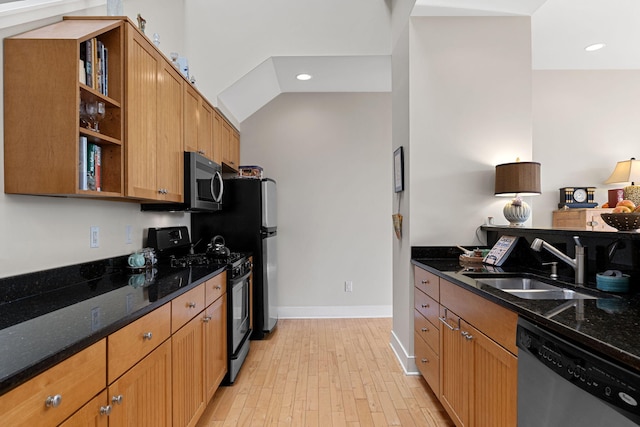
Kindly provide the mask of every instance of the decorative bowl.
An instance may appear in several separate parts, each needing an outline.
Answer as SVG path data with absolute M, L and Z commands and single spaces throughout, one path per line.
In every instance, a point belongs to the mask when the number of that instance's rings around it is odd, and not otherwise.
M 640 228 L 640 213 L 602 213 L 601 216 L 604 222 L 610 226 L 617 229 L 619 231 L 629 231 L 636 230 Z

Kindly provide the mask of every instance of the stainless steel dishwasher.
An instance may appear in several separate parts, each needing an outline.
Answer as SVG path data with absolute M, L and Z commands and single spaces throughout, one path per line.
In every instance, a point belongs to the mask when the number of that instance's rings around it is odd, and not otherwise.
M 623 427 L 640 425 L 640 376 L 619 365 L 604 359 L 584 348 L 580 347 L 550 331 L 523 319 L 519 319 L 517 331 L 518 361 L 518 427 Z

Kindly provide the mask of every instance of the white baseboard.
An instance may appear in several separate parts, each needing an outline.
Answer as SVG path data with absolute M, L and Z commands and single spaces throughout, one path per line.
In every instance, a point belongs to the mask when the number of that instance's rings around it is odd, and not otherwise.
M 392 330 L 390 340 L 390 345 L 396 356 L 406 375 L 420 375 L 415 362 L 415 356 L 410 356 L 396 335 Z
M 302 306 L 298 307 L 292 306 L 286 307 L 278 306 L 278 317 L 283 319 L 308 318 L 381 318 L 392 317 L 392 305 L 384 306 Z

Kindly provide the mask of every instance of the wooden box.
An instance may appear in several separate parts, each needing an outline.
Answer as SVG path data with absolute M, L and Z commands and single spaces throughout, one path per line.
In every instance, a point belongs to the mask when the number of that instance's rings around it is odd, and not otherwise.
M 574 208 L 570 209 L 562 209 L 554 211 L 552 223 L 553 228 L 572 229 L 594 231 L 617 231 L 615 228 L 611 227 L 604 222 L 599 214 L 604 213 L 610 213 L 614 209 L 608 208 Z

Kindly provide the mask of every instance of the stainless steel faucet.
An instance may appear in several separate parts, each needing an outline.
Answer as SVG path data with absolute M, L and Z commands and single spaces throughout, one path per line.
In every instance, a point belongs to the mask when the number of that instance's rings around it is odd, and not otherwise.
M 585 268 L 586 264 L 585 259 L 585 248 L 581 243 L 578 236 L 574 236 L 576 259 L 571 258 L 543 240 L 538 238 L 534 239 L 530 248 L 539 253 L 543 247 L 545 249 L 572 267 L 575 272 L 575 285 L 584 285 L 585 281 Z

